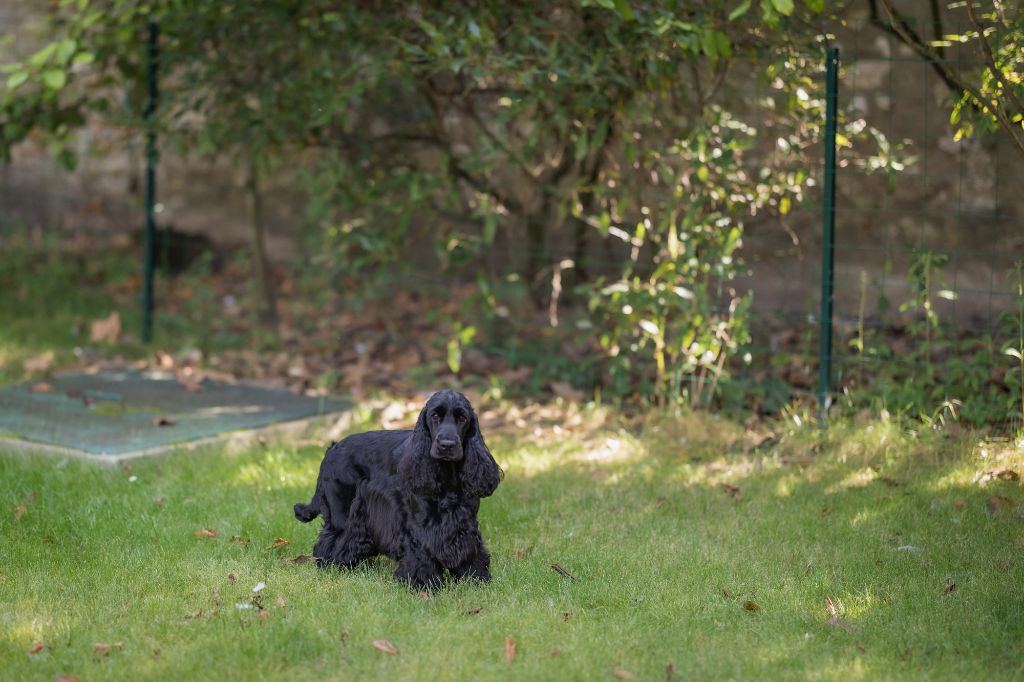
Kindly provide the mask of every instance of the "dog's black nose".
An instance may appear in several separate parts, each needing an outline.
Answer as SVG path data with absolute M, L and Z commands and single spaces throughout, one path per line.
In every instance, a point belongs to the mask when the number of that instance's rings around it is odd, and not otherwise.
M 453 440 L 440 439 L 438 442 L 438 446 L 443 450 L 451 450 L 457 443 L 457 441 Z

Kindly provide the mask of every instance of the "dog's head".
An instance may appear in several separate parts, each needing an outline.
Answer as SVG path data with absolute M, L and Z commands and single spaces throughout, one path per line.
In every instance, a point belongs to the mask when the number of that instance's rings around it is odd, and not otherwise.
M 459 462 L 464 458 L 466 445 L 478 430 L 477 420 L 470 402 L 462 393 L 446 390 L 435 393 L 428 401 L 420 417 L 420 422 L 429 434 L 430 444 L 429 455 L 436 460 Z
M 477 418 L 469 401 L 464 395 L 455 391 L 445 390 L 433 394 L 420 414 L 407 450 L 399 467 L 402 479 L 409 489 L 434 494 L 442 484 L 441 468 L 454 471 L 456 484 L 467 497 L 480 498 L 491 495 L 502 478 L 503 473 L 486 446 Z

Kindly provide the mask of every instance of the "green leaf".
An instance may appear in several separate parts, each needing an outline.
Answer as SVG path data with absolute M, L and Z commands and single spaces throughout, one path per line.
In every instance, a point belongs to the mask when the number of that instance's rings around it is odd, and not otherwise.
M 72 60 L 72 66 L 81 66 L 90 64 L 95 61 L 95 54 L 88 52 L 78 52 Z
M 62 89 L 66 83 L 66 75 L 63 69 L 59 68 L 49 68 L 44 71 L 42 75 L 42 80 L 45 86 L 50 89 L 56 91 Z
M 790 16 L 794 9 L 794 0 L 771 0 L 773 7 L 781 14 L 785 16 Z
M 713 59 L 717 57 L 717 43 L 714 35 L 714 31 L 708 30 L 700 32 L 700 43 L 702 52 L 709 57 Z
M 745 0 L 728 15 L 728 21 L 734 21 L 739 18 L 743 16 L 749 9 L 751 5 L 751 0 Z
M 812 11 L 816 13 L 820 13 L 824 10 L 825 4 L 825 0 L 804 0 L 806 6 Z
M 489 245 L 493 243 L 496 235 L 497 227 L 497 217 L 493 211 L 488 211 L 485 215 L 482 235 L 484 243 Z
M 707 166 L 702 166 L 698 168 L 696 173 L 698 178 L 701 182 L 707 182 L 709 178 L 709 172 Z
M 7 78 L 7 88 L 13 91 L 28 80 L 29 75 L 27 71 L 16 71 Z
M 789 196 L 783 196 L 780 201 L 779 211 L 781 215 L 786 215 L 789 213 L 791 206 L 791 200 Z
M 48 61 L 57 48 L 57 43 L 51 43 L 38 50 L 29 60 L 29 64 L 34 67 L 39 68 Z
M 585 158 L 588 152 L 588 138 L 587 131 L 585 128 L 577 138 L 575 146 L 575 160 L 578 162 Z
M 73 39 L 68 38 L 57 43 L 56 56 L 58 63 L 65 64 L 70 60 L 75 53 L 77 46 L 77 42 Z
M 461 364 L 462 354 L 460 345 L 456 339 L 450 339 L 447 344 L 447 364 L 450 370 L 454 373 L 458 374 Z
M 614 0 L 615 7 L 620 16 L 627 21 L 635 21 L 635 16 L 628 1 L 626 0 Z
M 725 57 L 731 57 L 732 55 L 731 42 L 728 36 L 724 33 L 720 31 L 713 32 L 715 40 L 717 53 Z

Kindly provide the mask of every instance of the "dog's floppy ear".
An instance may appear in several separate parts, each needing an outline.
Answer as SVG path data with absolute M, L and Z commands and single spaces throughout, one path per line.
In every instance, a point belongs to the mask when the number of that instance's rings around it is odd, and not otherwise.
M 461 475 L 462 488 L 469 497 L 483 498 L 490 496 L 494 491 L 503 477 L 503 472 L 494 459 L 487 447 L 480 429 L 478 420 L 475 414 L 471 412 L 471 421 L 464 444 L 464 457 Z
M 415 428 L 404 446 L 404 451 L 398 465 L 398 475 L 403 488 L 417 494 L 429 494 L 438 492 L 439 485 L 436 461 L 430 457 L 432 438 L 428 424 L 427 409 L 425 406 L 419 415 Z

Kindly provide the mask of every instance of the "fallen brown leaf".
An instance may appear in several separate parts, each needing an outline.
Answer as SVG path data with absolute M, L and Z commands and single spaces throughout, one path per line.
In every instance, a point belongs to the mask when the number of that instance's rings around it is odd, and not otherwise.
M 465 615 L 474 615 L 478 614 L 482 611 L 482 607 L 477 606 L 469 609 L 465 611 Z
M 421 600 L 425 602 L 430 600 L 430 596 L 428 592 L 424 591 L 420 591 L 418 595 Z
M 517 558 L 525 558 L 526 554 L 525 550 L 520 549 L 516 549 L 513 555 Z
M 957 587 L 954 582 L 946 582 L 943 587 L 944 591 L 948 593 L 955 591 Z
M 90 337 L 92 342 L 105 343 L 113 343 L 117 341 L 121 331 L 121 319 L 118 312 L 114 311 L 106 318 L 93 321 L 91 327 Z
M 834 509 L 830 506 L 826 505 L 822 507 L 821 512 L 821 517 L 825 517 L 831 514 L 833 510 Z
M 163 496 L 158 496 L 153 499 L 155 506 L 159 509 L 163 509 L 165 502 Z
M 658 497 L 655 503 L 655 509 L 659 509 L 663 507 L 665 505 L 666 501 L 666 497 L 662 496 Z
M 173 369 L 175 365 L 175 361 L 172 355 L 162 350 L 158 350 L 154 353 L 157 364 L 160 369 L 167 370 Z
M 578 402 L 582 401 L 584 397 L 584 393 L 566 382 L 558 381 L 552 381 L 549 386 L 553 394 L 570 402 Z
M 175 421 L 173 418 L 165 416 L 154 416 L 152 420 L 153 425 L 160 427 L 171 426 L 175 425 Z
M 991 513 L 996 513 L 1003 509 L 1010 509 L 1013 505 L 1013 501 L 1004 496 L 998 495 L 994 495 L 989 498 L 987 502 L 987 507 Z
M 35 655 L 39 653 L 43 650 L 44 646 L 43 642 L 36 640 L 32 645 L 28 652 L 30 656 L 31 655 Z
M 26 372 L 31 373 L 39 373 L 46 372 L 52 366 L 54 355 L 52 351 L 35 356 L 24 361 L 23 365 Z
M 552 563 L 550 566 L 552 569 L 561 575 L 571 580 L 575 581 L 578 579 L 574 576 L 562 566 L 556 563 Z
M 278 597 L 277 595 L 275 602 L 279 608 L 284 608 L 286 607 L 286 603 L 283 597 L 279 595 Z
M 286 546 L 290 544 L 289 540 L 282 538 L 278 537 L 269 545 L 268 549 L 278 549 Z
M 203 528 L 196 531 L 192 534 L 197 537 L 208 538 L 215 538 L 219 537 L 219 533 L 217 531 L 207 528 Z
M 997 560 L 996 564 L 997 568 L 1001 571 L 1007 571 L 1011 565 L 1010 561 L 1003 559 Z
M 1020 481 L 1020 475 L 1016 471 L 1009 469 L 1005 469 L 1000 471 L 996 474 L 997 478 L 1007 481 Z
M 674 673 L 674 666 L 671 662 L 666 666 L 665 673 L 666 682 L 672 680 Z
M 230 538 L 230 542 L 244 546 L 249 545 L 249 540 L 243 536 L 239 535 L 232 535 Z
M 33 385 L 30 389 L 31 393 L 48 393 L 53 392 L 54 388 L 51 384 L 45 382 L 41 382 Z
M 510 636 L 505 637 L 504 655 L 505 659 L 508 663 L 512 663 L 514 661 L 516 654 L 516 641 Z
M 562 648 L 555 646 L 557 647 L 553 647 L 548 653 L 547 656 L 550 658 L 557 656 L 562 652 Z
M 958 499 L 953 502 L 953 507 L 958 510 L 963 510 L 966 506 L 967 502 L 963 499 Z
M 571 612 L 563 612 L 563 622 L 567 622 L 570 620 L 571 616 Z
M 110 652 L 110 651 L 115 649 L 120 650 L 124 648 L 123 642 L 116 642 L 111 644 L 103 643 L 94 643 L 93 648 L 93 652 L 95 656 L 102 657 L 107 656 Z
M 741 488 L 734 486 L 723 482 L 722 486 L 724 491 L 731 496 L 734 500 L 739 501 L 742 497 Z
M 200 608 L 190 613 L 185 616 L 186 619 L 193 619 L 200 618 L 203 614 L 203 610 Z
M 310 555 L 298 555 L 295 557 L 284 560 L 285 565 L 299 565 L 307 563 L 314 561 L 314 557 Z
M 256 612 L 255 617 L 263 623 L 267 622 L 269 616 L 269 612 L 261 609 Z
M 54 678 L 53 682 L 79 682 L 79 678 L 72 676 L 65 676 L 61 675 Z
M 231 584 L 235 584 L 237 580 L 236 575 L 232 572 L 227 575 L 227 579 L 230 585 Z
M 16 522 L 19 522 L 24 515 L 36 500 L 37 498 L 35 491 L 30 491 L 22 498 L 22 504 L 16 507 L 14 511 L 14 518 Z
M 212 600 L 216 605 L 220 605 L 222 602 L 222 598 L 218 590 L 214 589 L 211 595 Z
M 748 611 L 755 612 L 760 610 L 760 608 L 753 600 L 748 600 L 743 603 L 743 608 Z
M 390 655 L 399 655 L 399 650 L 395 647 L 386 639 L 378 639 L 372 641 L 372 646 L 380 651 L 381 651 Z
M 723 587 L 721 590 L 722 595 L 727 598 L 733 598 L 734 596 L 732 592 L 727 588 Z
M 825 604 L 830 617 L 838 617 L 838 611 L 831 597 L 826 597 Z
M 616 678 L 624 680 L 634 679 L 634 675 L 625 669 L 620 667 L 618 667 L 613 670 L 613 674 Z

